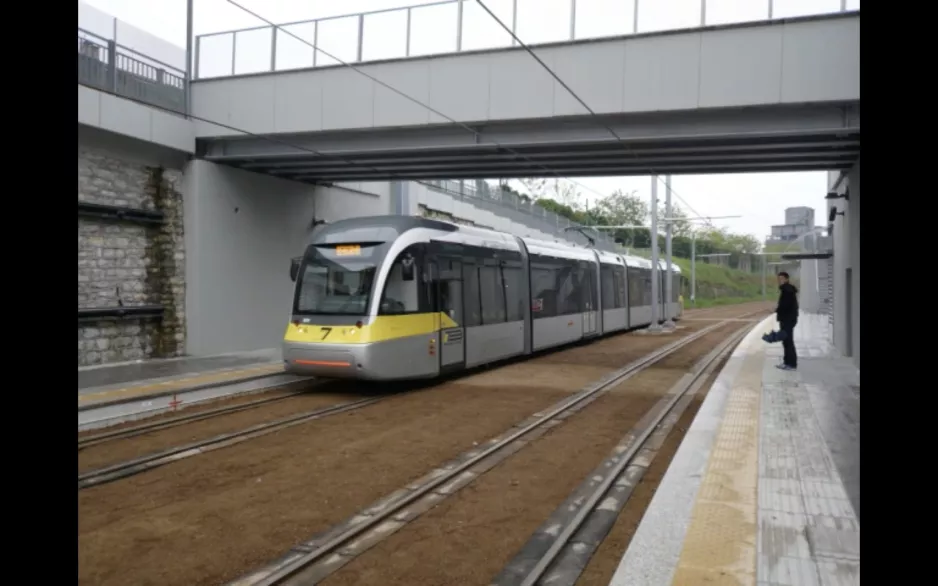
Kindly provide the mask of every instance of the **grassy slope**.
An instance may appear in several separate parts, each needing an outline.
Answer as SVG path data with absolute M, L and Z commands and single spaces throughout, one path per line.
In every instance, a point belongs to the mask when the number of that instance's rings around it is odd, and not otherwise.
M 762 299 L 762 277 L 760 273 L 750 273 L 715 264 L 710 264 L 699 260 L 696 264 L 696 307 L 705 307 L 743 303 Z M 686 307 L 690 307 L 689 281 L 691 273 L 689 259 L 674 257 L 674 262 L 679 266 L 686 281 L 683 293 Z M 767 299 L 775 298 L 775 281 L 772 275 L 767 275 L 766 286 Z M 638 251 L 632 251 L 642 256 L 648 256 Z

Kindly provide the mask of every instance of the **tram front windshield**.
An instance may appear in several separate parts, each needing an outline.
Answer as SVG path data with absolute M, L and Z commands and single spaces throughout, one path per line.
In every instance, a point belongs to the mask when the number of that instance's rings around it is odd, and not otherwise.
M 300 284 L 297 291 L 295 312 L 299 314 L 340 315 L 362 315 L 366 313 L 377 269 L 373 264 L 353 261 L 349 262 L 328 261 L 322 258 L 312 259 L 308 258 L 301 272 Z

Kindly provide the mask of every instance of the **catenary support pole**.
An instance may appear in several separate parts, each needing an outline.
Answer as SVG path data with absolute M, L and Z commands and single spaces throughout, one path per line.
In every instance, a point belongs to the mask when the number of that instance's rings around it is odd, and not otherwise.
M 696 244 L 697 232 L 695 228 L 692 232 L 691 253 L 691 286 L 690 297 L 692 306 L 696 306 Z
M 764 302 L 766 299 L 766 289 L 767 267 L 767 258 L 765 254 L 763 254 L 762 259 L 762 298 Z
M 672 204 L 671 175 L 665 175 L 666 199 L 666 261 L 664 309 L 663 315 L 666 319 L 664 326 L 668 328 L 674 328 L 675 325 L 672 319 L 673 286 L 672 267 L 672 237 L 673 225 Z
M 184 95 L 185 97 L 185 116 L 191 115 L 191 85 L 193 66 L 193 24 L 194 0 L 187 0 L 186 13 L 186 29 L 187 33 L 186 44 L 186 58 Z
M 650 236 L 651 240 L 652 271 L 651 293 L 652 297 L 651 302 L 651 324 L 648 330 L 655 331 L 660 331 L 659 318 L 659 288 L 660 283 L 659 278 L 660 273 L 659 268 L 659 255 L 657 223 L 657 202 L 658 204 L 657 192 L 658 176 L 654 174 L 651 178 L 652 183 L 651 188 L 651 232 Z

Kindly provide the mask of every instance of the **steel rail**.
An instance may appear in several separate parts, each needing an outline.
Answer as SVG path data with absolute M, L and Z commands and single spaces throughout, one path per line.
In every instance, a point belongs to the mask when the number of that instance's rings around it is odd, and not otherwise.
M 554 561 L 567 547 L 571 539 L 587 520 L 597 509 L 614 484 L 621 478 L 622 474 L 646 445 L 653 434 L 675 407 L 697 383 L 703 383 L 712 372 L 709 367 L 730 353 L 736 346 L 755 326 L 741 328 L 696 365 L 690 379 L 684 381 L 683 388 L 669 398 L 654 418 L 644 426 L 625 453 L 616 456 L 616 461 L 580 508 L 574 516 L 556 536 L 550 546 L 533 567 L 518 584 L 518 586 L 535 586 L 547 573 Z M 608 459 L 602 464 L 608 464 Z
M 84 473 L 78 475 L 78 489 L 80 490 L 137 474 L 183 459 L 233 445 L 294 426 L 325 417 L 355 410 L 386 400 L 393 394 L 380 397 L 363 399 L 322 408 L 290 416 L 270 422 L 255 425 L 235 432 L 223 434 L 207 439 L 176 447 Z
M 78 439 L 78 451 L 112 440 L 129 438 L 211 418 L 227 414 L 236 413 L 298 396 L 306 393 L 306 388 L 273 397 L 268 397 L 235 405 L 206 410 L 125 428 L 87 436 Z M 277 389 L 263 390 L 262 392 L 267 393 Z M 135 398 L 134 402 L 140 400 Z
M 450 483 L 487 458 L 504 451 L 525 436 L 577 408 L 679 350 L 726 324 L 718 323 L 688 335 L 637 360 L 567 399 L 562 400 L 547 410 L 537 414 L 535 421 L 523 426 L 480 451 L 473 450 L 474 455 L 455 465 L 447 465 L 430 474 L 430 479 L 416 487 L 408 487 L 399 498 L 382 499 L 363 511 L 381 510 L 375 514 L 359 513 L 321 536 L 324 537 L 344 526 L 348 526 L 312 549 L 297 547 L 302 553 L 289 553 L 280 560 L 229 583 L 229 586 L 271 586 L 284 584 L 298 573 L 314 565 L 367 531 L 392 518 L 405 507 L 417 501 L 443 485 Z M 303 584 L 315 583 L 330 574 L 323 572 L 315 579 L 302 581 Z M 761 309 L 746 314 L 764 313 Z

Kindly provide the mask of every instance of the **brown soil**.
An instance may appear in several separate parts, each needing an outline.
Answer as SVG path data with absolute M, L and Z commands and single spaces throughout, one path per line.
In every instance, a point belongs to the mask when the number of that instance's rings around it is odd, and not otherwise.
M 687 371 L 686 367 L 700 359 L 722 339 L 746 324 L 731 324 L 678 351 L 676 356 L 631 378 L 540 439 L 356 559 L 321 584 L 328 586 L 374 585 L 389 586 L 418 585 L 423 586 L 486 585 L 502 569 L 550 514 L 611 451 L 626 433 Z
M 663 443 L 651 465 L 647 470 L 626 504 L 613 527 L 590 561 L 575 586 L 607 586 L 612 578 L 639 525 L 641 520 L 682 441 L 725 361 L 723 359 L 701 390 L 697 393 Z
M 79 579 L 81 584 L 217 584 L 239 576 L 283 554 L 291 546 L 332 525 L 479 442 L 484 441 L 610 371 L 709 324 L 686 324 L 677 334 L 657 336 L 622 335 L 469 376 L 350 413 L 338 415 L 179 462 L 113 483 L 79 491 Z M 654 391 L 631 393 L 627 398 L 611 395 L 587 410 L 596 418 L 577 417 L 580 440 L 555 447 L 555 452 L 573 457 L 581 450 L 603 454 L 602 446 L 620 438 L 632 416 L 638 417 L 657 397 Z M 547 473 L 550 482 L 573 484 L 579 479 L 565 463 L 563 478 Z M 557 456 L 540 454 L 547 471 L 562 468 Z M 191 432 L 183 426 L 165 432 L 176 443 Z M 539 442 L 521 454 L 538 448 Z
M 177 427 L 156 431 L 132 438 L 116 439 L 78 451 L 78 466 L 81 473 L 193 442 L 211 438 L 217 435 L 237 431 L 251 426 L 304 412 L 352 401 L 363 397 L 333 394 L 316 394 L 310 393 L 235 413 L 222 415 L 201 421 L 183 424 Z

